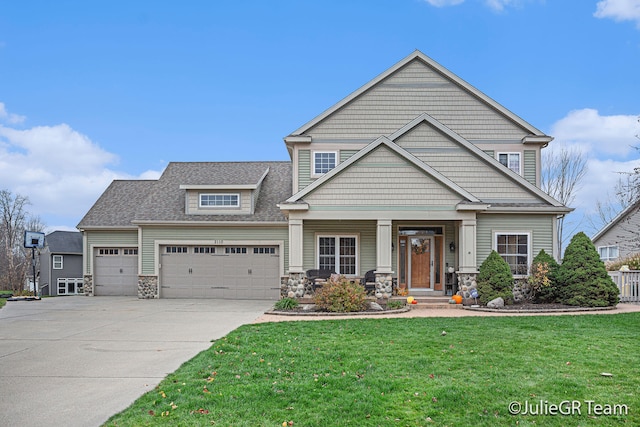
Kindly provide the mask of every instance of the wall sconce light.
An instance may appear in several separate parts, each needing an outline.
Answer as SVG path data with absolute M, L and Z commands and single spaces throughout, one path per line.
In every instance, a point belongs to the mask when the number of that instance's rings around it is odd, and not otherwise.
M 452 241 L 449 245 L 450 252 L 455 252 L 456 247 L 454 242 Z

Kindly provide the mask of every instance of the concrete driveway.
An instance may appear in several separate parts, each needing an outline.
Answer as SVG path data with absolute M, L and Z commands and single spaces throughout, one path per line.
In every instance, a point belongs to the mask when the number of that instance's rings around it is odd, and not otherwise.
M 102 424 L 112 415 L 126 408 L 137 398 L 154 387 L 168 374 L 174 371 L 184 362 L 211 346 L 211 340 L 220 338 L 239 326 L 251 322 L 272 306 L 272 301 L 168 300 L 139 300 L 133 297 L 96 297 L 71 296 L 44 299 L 40 301 L 10 301 L 0 311 L 0 415 L 2 426 L 96 426 Z

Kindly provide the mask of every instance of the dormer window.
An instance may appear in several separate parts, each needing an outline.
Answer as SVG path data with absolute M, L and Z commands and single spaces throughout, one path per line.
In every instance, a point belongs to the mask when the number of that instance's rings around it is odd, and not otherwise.
M 314 175 L 321 175 L 326 173 L 336 167 L 337 152 L 314 152 L 313 161 L 313 171 Z
M 236 208 L 240 206 L 240 198 L 239 194 L 221 193 L 203 193 L 199 195 L 199 207 L 215 207 L 232 208 Z
M 517 174 L 521 175 L 521 166 L 520 153 L 497 153 L 497 157 L 500 163 L 507 167 Z

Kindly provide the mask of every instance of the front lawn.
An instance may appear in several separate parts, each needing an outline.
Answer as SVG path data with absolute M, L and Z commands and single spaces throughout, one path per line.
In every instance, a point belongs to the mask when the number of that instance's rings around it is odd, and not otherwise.
M 283 426 L 357 426 L 581 426 L 640 425 L 640 362 L 638 329 L 640 313 L 610 315 L 333 320 L 258 324 L 243 326 L 218 341 L 168 376 L 155 390 L 144 395 L 129 408 L 107 421 L 108 426 L 176 425 L 183 426 Z M 511 415 L 509 409 L 510 402 L 518 402 L 522 412 L 528 404 L 548 415 Z M 556 412 L 572 412 L 568 415 L 550 415 L 554 410 L 553 405 L 560 405 Z M 608 410 L 616 415 L 597 415 Z

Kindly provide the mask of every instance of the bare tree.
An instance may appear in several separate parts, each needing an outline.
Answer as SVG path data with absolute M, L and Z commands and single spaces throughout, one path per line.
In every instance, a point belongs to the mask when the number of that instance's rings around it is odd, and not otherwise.
M 14 291 L 19 291 L 24 284 L 24 280 L 28 264 L 26 254 L 22 244 L 22 241 L 25 228 L 26 212 L 25 208 L 29 203 L 28 198 L 20 195 L 13 195 L 9 190 L 0 190 L 0 241 L 3 251 L 0 257 L 0 287 L 4 289 L 10 289 Z
M 574 202 L 577 190 L 582 180 L 587 172 L 587 162 L 583 153 L 577 149 L 569 148 L 562 148 L 557 152 L 551 149 L 543 153 L 543 163 L 541 171 L 541 186 L 542 190 L 562 203 L 567 207 Z M 561 258 L 563 242 L 563 232 L 565 217 L 561 216 L 558 221 L 557 233 L 558 251 L 556 255 L 557 259 Z

